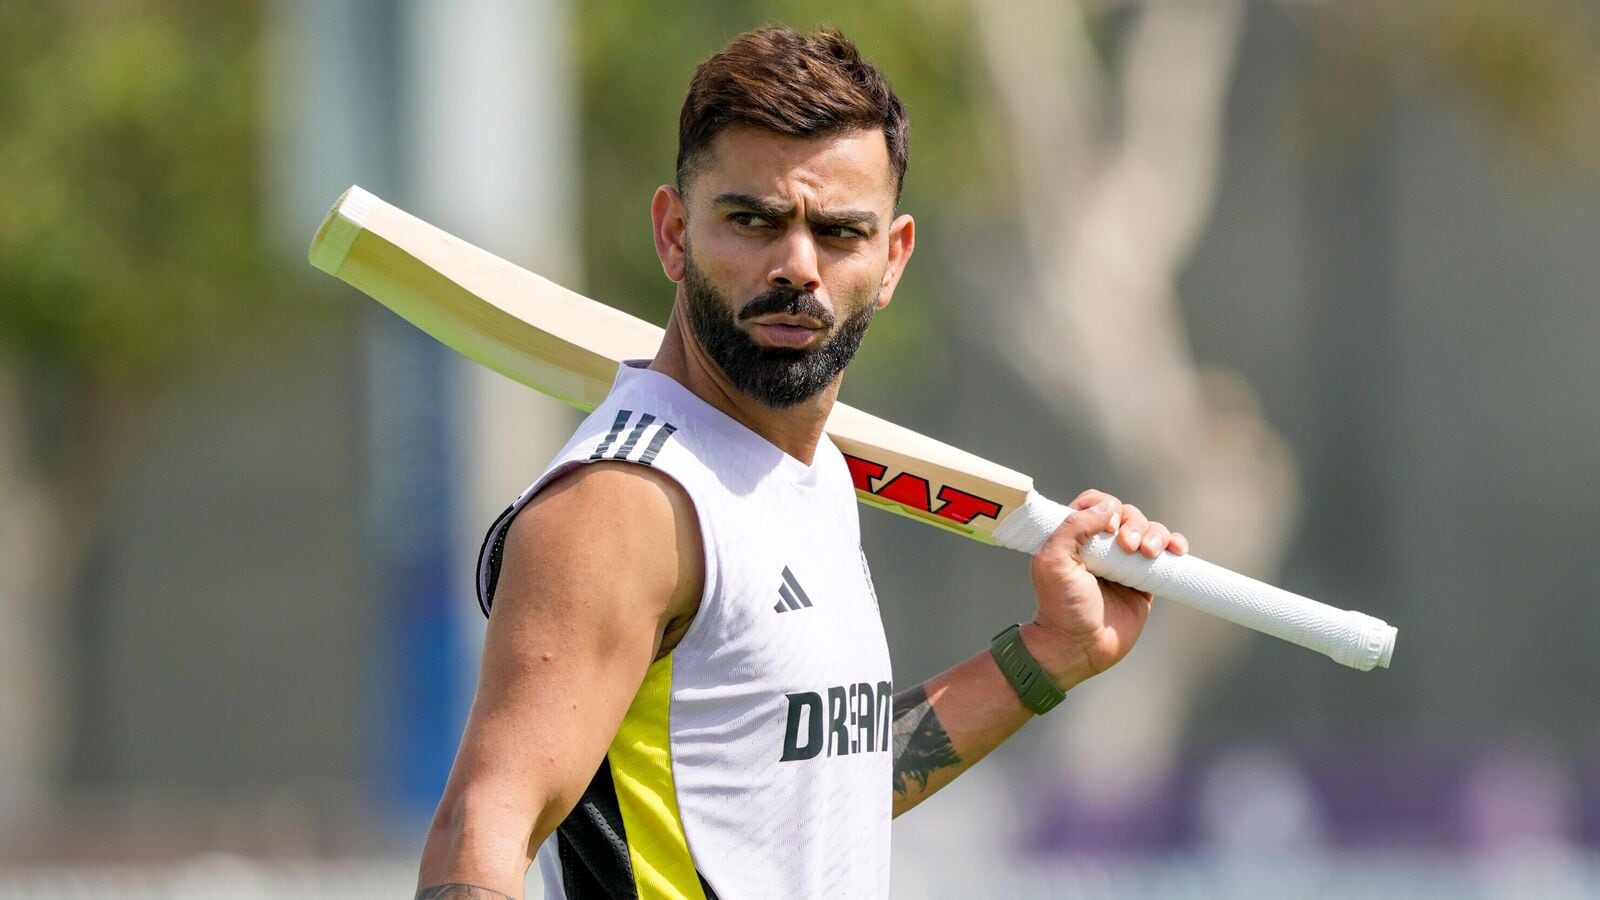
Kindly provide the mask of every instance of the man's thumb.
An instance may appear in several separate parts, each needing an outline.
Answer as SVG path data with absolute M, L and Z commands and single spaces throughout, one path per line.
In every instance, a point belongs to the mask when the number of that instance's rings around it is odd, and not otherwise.
M 1100 533 L 1106 532 L 1118 518 L 1118 504 L 1109 499 L 1102 499 L 1099 503 L 1086 509 L 1073 510 L 1041 548 L 1040 554 L 1064 554 L 1074 560 L 1080 560 L 1079 548 L 1083 542 Z

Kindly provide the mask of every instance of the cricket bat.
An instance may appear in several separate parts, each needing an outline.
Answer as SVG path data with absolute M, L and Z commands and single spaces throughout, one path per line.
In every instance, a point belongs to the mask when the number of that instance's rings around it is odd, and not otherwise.
M 308 254 L 312 265 L 360 289 L 439 341 L 485 366 L 581 410 L 590 411 L 605 398 L 622 360 L 654 357 L 664 329 L 569 290 L 453 236 L 385 202 L 359 187 L 351 187 L 339 198 L 318 229 Z M 845 457 L 860 501 L 974 539 L 1034 554 L 1072 511 L 1036 493 L 1030 477 L 839 402 L 830 415 L 825 431 Z M 1084 564 L 1095 574 L 1325 654 L 1337 662 L 1364 671 L 1389 665 L 1397 632 L 1384 621 L 1358 612 L 1337 609 L 1186 555 L 1163 554 L 1154 560 L 1120 549 L 1111 534 L 1101 534 L 1083 547 Z

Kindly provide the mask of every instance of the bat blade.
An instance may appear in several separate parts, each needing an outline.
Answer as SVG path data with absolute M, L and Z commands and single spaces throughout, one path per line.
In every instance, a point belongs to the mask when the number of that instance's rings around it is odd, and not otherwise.
M 444 344 L 495 371 L 582 410 L 591 410 L 604 399 L 622 359 L 654 356 L 663 329 L 582 296 L 455 237 L 383 201 L 358 187 L 352 187 L 340 198 L 324 220 L 313 241 L 310 260 L 314 266 L 353 285 Z
M 332 207 L 313 240 L 308 258 L 314 266 L 355 286 L 446 345 L 493 370 L 586 412 L 603 401 L 623 360 L 651 358 L 660 345 L 663 329 L 565 288 L 457 238 L 353 186 Z M 860 501 L 978 540 L 1034 553 L 1071 511 L 1037 494 L 1028 476 L 842 403 L 833 408 L 825 430 L 845 456 Z M 1155 561 L 1119 550 L 1107 534 L 1089 540 L 1083 549 L 1085 564 L 1099 576 L 1161 596 L 1325 654 L 1339 663 L 1363 670 L 1389 665 L 1397 631 L 1382 620 L 1318 603 L 1189 556 L 1162 555 Z

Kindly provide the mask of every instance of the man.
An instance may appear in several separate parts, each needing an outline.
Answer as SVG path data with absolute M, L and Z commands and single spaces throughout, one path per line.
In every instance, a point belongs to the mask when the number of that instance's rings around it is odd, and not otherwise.
M 947 673 L 895 695 L 872 582 L 860 550 L 856 505 L 846 463 L 822 431 L 845 369 L 876 311 L 887 305 L 914 248 L 914 220 L 895 211 L 906 165 L 907 116 L 881 75 L 841 34 L 769 28 L 742 35 L 696 70 L 681 114 L 677 185 L 658 188 L 651 209 L 657 251 L 677 296 L 655 360 L 622 366 L 611 393 L 547 470 L 491 528 L 480 567 L 480 598 L 490 612 L 480 682 L 461 746 L 423 852 L 418 897 L 519 897 L 527 868 L 537 856 L 548 897 L 885 897 L 888 888 L 889 820 L 944 786 L 1077 683 L 1113 665 L 1131 648 L 1150 610 L 1149 596 L 1094 579 L 1078 562 L 1079 543 L 1100 531 L 1117 531 L 1126 552 L 1186 552 L 1185 540 L 1108 495 L 1090 490 L 1031 565 L 1038 612 Z

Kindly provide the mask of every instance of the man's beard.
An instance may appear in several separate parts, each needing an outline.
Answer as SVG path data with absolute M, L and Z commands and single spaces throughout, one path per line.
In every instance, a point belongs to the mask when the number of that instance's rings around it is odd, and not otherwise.
M 786 409 L 808 399 L 824 389 L 843 371 L 856 353 L 875 311 L 876 303 L 871 301 L 847 318 L 822 345 L 814 348 L 763 347 L 757 343 L 736 323 L 771 313 L 812 316 L 826 328 L 834 326 L 834 315 L 809 292 L 778 286 L 761 293 L 734 314 L 726 297 L 713 287 L 686 252 L 684 285 L 688 317 L 696 339 L 736 389 L 771 409 Z

